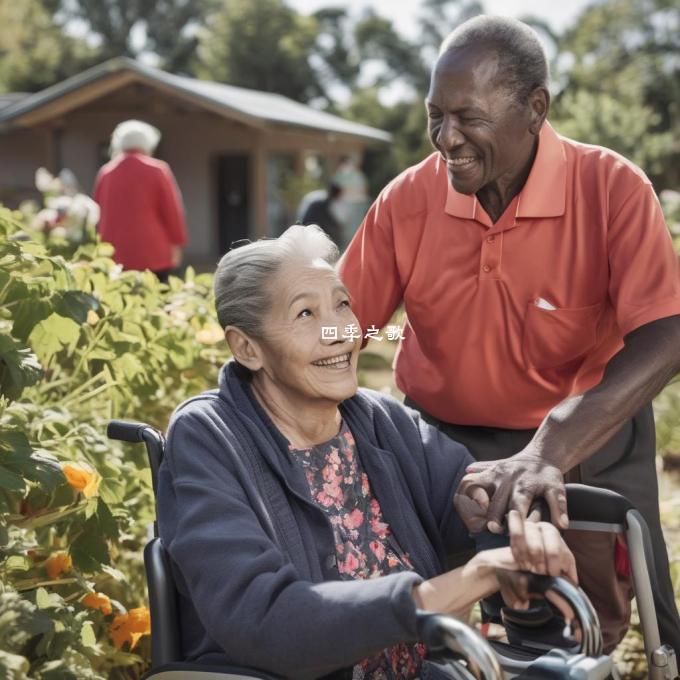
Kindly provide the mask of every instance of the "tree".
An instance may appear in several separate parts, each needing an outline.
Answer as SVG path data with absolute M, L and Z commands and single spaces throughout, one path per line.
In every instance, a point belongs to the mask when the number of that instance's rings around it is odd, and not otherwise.
M 174 72 L 187 70 L 197 44 L 196 32 L 217 0 L 157 0 L 153 3 L 146 0 L 41 0 L 46 10 L 59 17 L 61 26 L 67 26 L 69 22 L 76 20 L 84 24 L 90 36 L 98 42 L 97 55 L 99 61 L 121 55 L 135 58 L 144 52 L 156 55 L 161 67 Z
M 223 0 L 219 9 L 212 14 L 199 34 L 198 57 L 195 72 L 198 76 L 239 86 L 277 93 L 305 102 L 321 97 L 326 101 L 331 101 L 310 61 L 317 37 L 317 21 L 312 17 L 302 17 L 280 0 L 251 0 L 245 3 L 240 0 Z
M 587 7 L 574 26 L 560 38 L 557 45 L 560 55 L 558 62 L 567 65 L 556 75 L 564 87 L 554 101 L 554 118 L 559 129 L 586 142 L 609 146 L 638 163 L 650 174 L 658 189 L 676 186 L 680 179 L 680 154 L 670 141 L 678 138 L 680 127 L 678 116 L 680 105 L 680 66 L 676 56 L 680 49 L 680 6 L 672 0 L 611 0 Z
M 315 41 L 313 58 L 317 59 L 317 68 L 324 81 L 333 81 L 348 88 L 354 87 L 360 72 L 361 62 L 361 56 L 352 35 L 353 29 L 346 10 L 335 7 L 328 7 L 319 10 L 313 14 L 317 27 L 317 36 Z
M 64 35 L 60 27 L 42 5 L 39 0 L 24 0 L 17 2 L 10 0 L 0 0 L 0 56 L 0 92 L 33 92 L 44 88 L 79 71 L 93 63 L 94 55 L 92 50 L 82 41 Z

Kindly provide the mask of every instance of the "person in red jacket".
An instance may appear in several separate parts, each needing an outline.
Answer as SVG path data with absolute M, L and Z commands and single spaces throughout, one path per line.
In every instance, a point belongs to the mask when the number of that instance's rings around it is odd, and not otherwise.
M 167 281 L 168 274 L 181 263 L 181 247 L 188 241 L 181 195 L 171 170 L 167 163 L 151 157 L 160 139 L 160 132 L 149 124 L 134 120 L 128 120 L 118 125 L 113 132 L 111 142 L 112 159 L 100 169 L 95 182 L 94 198 L 102 210 L 98 229 L 103 241 L 110 242 L 115 248 L 114 258 L 124 269 L 153 271 L 161 281 Z

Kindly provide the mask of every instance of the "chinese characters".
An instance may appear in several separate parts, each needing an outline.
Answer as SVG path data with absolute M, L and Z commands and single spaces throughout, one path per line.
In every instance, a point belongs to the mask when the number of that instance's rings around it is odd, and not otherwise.
M 355 324 L 348 324 L 344 329 L 341 336 L 339 336 L 339 328 L 336 326 L 322 326 L 321 331 L 321 340 L 332 340 L 345 339 L 343 340 L 369 339 L 381 342 L 386 339 L 389 341 L 398 341 L 403 339 L 403 328 L 399 325 L 389 325 L 385 327 L 383 336 L 379 328 L 372 325 L 368 328 L 363 336 L 359 327 Z

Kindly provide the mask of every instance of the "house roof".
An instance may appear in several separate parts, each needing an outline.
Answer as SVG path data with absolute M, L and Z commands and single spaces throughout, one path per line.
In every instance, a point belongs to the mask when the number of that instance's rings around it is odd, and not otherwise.
M 347 120 L 300 103 L 281 95 L 175 75 L 124 57 L 118 57 L 102 63 L 42 91 L 0 104 L 0 127 L 11 127 L 22 124 L 22 119 L 53 103 L 98 84 L 96 96 L 101 96 L 107 79 L 114 81 L 116 76 L 127 74 L 135 80 L 162 87 L 229 117 L 236 117 L 244 122 L 263 127 L 281 125 L 361 138 L 372 141 L 387 142 L 392 138 L 389 133 L 369 126 Z M 114 83 L 112 89 L 118 86 L 119 81 Z

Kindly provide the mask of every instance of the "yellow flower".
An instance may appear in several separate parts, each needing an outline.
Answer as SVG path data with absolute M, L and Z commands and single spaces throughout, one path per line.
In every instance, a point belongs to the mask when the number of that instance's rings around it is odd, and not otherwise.
M 220 326 L 214 323 L 212 324 L 205 324 L 196 334 L 196 338 L 199 343 L 209 345 L 216 344 L 224 339 L 224 332 Z
M 65 553 L 55 553 L 48 558 L 45 562 L 45 566 L 47 574 L 50 579 L 57 579 L 62 573 L 71 571 L 72 567 L 72 561 L 70 556 Z
M 64 463 L 60 466 L 70 486 L 78 492 L 82 492 L 85 497 L 89 498 L 97 494 L 101 480 L 101 476 L 93 469 L 89 465 L 82 463 Z
M 104 615 L 108 615 L 112 613 L 112 607 L 110 599 L 108 596 L 102 593 L 94 592 L 88 594 L 80 601 L 86 607 L 101 611 Z
M 151 629 L 150 620 L 150 613 L 146 606 L 129 610 L 126 614 L 122 614 L 115 616 L 109 627 L 109 633 L 116 647 L 120 650 L 125 642 L 129 642 L 131 651 L 136 646 L 140 638 L 144 635 L 150 634 Z

